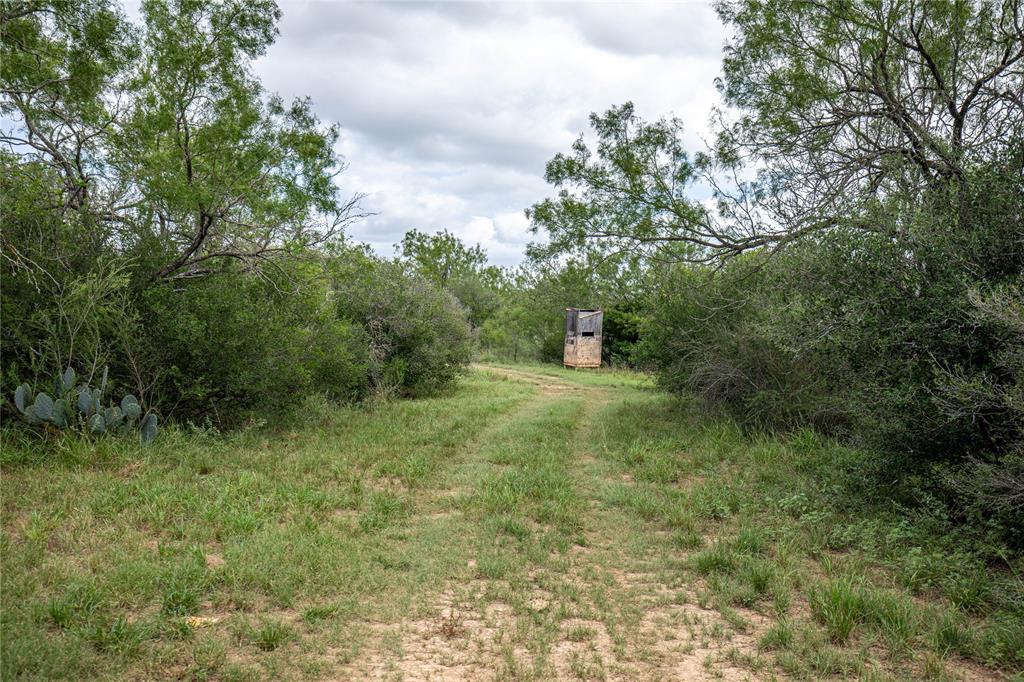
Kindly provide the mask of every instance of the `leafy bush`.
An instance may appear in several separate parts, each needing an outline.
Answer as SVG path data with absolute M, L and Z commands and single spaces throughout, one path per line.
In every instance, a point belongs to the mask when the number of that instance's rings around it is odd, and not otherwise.
M 224 272 L 176 287 L 164 286 L 149 288 L 145 300 L 146 327 L 150 330 L 149 347 L 159 371 L 153 393 L 160 406 L 177 418 L 231 427 L 250 417 L 265 419 L 287 412 L 313 393 L 344 401 L 359 400 L 367 394 L 369 351 L 365 334 L 350 322 L 335 317 L 324 280 L 295 269 L 257 277 L 245 272 Z
M 305 362 L 308 369 L 313 392 L 321 392 L 328 398 L 336 401 L 347 402 L 360 400 L 367 395 L 369 388 L 369 346 L 365 334 L 360 327 L 348 321 L 330 318 L 320 319 L 308 329 Z
M 661 384 L 675 393 L 697 396 L 750 426 L 786 429 L 808 424 L 833 433 L 846 429 L 849 418 L 841 404 L 830 396 L 824 378 L 804 353 L 793 352 L 772 326 L 784 300 L 772 285 L 775 273 L 753 258 L 747 258 L 714 275 L 680 266 L 661 270 L 649 318 L 643 330 L 640 353 L 643 361 L 656 369 Z
M 31 203 L 24 196 L 25 214 L 12 209 L 12 226 L 3 233 L 5 252 L 18 256 L 5 259 L 2 338 L 4 410 L 18 413 L 10 398 L 22 381 L 39 387 L 56 371 L 72 365 L 83 370 L 108 365 L 112 386 L 132 386 L 134 395 L 169 419 L 231 428 L 251 419 L 264 422 L 285 414 L 315 393 L 339 401 L 359 401 L 373 388 L 406 395 L 420 394 L 449 384 L 469 359 L 472 340 L 463 309 L 446 293 L 398 267 L 362 253 L 356 258 L 345 248 L 331 254 L 306 251 L 298 258 L 281 258 L 256 268 L 225 265 L 201 277 L 151 281 L 144 274 L 150 265 L 137 258 L 110 258 L 103 243 L 86 248 L 76 220 L 65 223 L 32 218 Z
M 0 215 L 4 216 L 0 240 L 3 294 L 0 298 L 0 350 L 3 395 L 10 395 L 21 382 L 39 386 L 71 365 L 86 371 L 110 364 L 112 378 L 123 379 L 121 357 L 126 353 L 125 342 L 133 342 L 129 293 L 131 261 L 113 253 L 110 244 L 113 237 L 109 227 L 74 214 L 62 217 L 45 210 L 58 200 L 53 189 L 54 177 L 40 164 L 18 164 L 15 158 L 0 151 Z
M 453 296 L 421 278 L 407 276 L 400 265 L 374 259 L 364 253 L 350 252 L 339 257 L 332 265 L 332 284 L 338 317 L 360 327 L 368 343 L 369 383 L 381 395 L 399 394 L 410 396 L 423 395 L 448 386 L 457 378 L 472 357 L 473 343 L 466 312 Z
M 695 394 L 750 426 L 786 430 L 808 426 L 847 439 L 876 454 L 872 470 L 885 477 L 898 470 L 907 484 L 930 489 L 976 522 L 988 523 L 1018 544 L 1022 541 L 1019 516 L 1024 496 L 1020 463 L 1024 437 L 1021 395 L 1024 338 L 1020 274 L 1024 269 L 1024 254 L 1014 244 L 1024 225 L 1010 220 L 961 225 L 961 231 L 950 234 L 938 215 L 917 217 L 914 252 L 886 236 L 835 232 L 767 258 L 756 253 L 733 260 L 716 273 L 681 265 L 663 268 L 644 335 L 644 351 L 664 386 L 680 394 Z
M 23 380 L 34 386 L 70 366 L 85 374 L 109 365 L 111 386 L 130 386 L 138 399 L 171 418 L 230 427 L 250 418 L 266 420 L 288 411 L 314 392 L 336 400 L 361 400 L 377 374 L 400 375 L 408 388 L 442 383 L 465 354 L 435 362 L 453 329 L 453 347 L 462 348 L 463 328 L 440 326 L 435 333 L 404 330 L 394 361 L 382 370 L 371 362 L 371 337 L 362 321 L 338 316 L 323 269 L 346 226 L 361 216 L 358 195 L 344 200 L 335 179 L 344 164 L 334 150 L 339 128 L 321 123 L 305 97 L 289 104 L 264 90 L 249 67 L 273 42 L 280 13 L 272 1 L 230 8 L 159 2 L 145 5 L 134 26 L 115 4 L 101 1 L 52 6 L 33 5 L 5 18 L 0 63 L 5 85 L 26 95 L 18 107 L 7 97 L 0 106 L 11 124 L 5 132 L 26 143 L 0 152 L 0 265 L 4 293 L 0 305 L 0 394 L 10 397 Z M 434 299 L 414 292 L 411 278 L 403 277 L 404 298 L 417 305 Z M 21 412 L 7 399 L 0 401 L 3 418 Z
M 301 358 L 301 335 L 292 325 L 294 311 L 290 299 L 278 295 L 268 283 L 241 273 L 224 273 L 176 286 L 164 285 L 147 289 L 143 302 L 143 315 L 149 330 L 148 346 L 158 372 L 152 394 L 164 413 L 178 418 L 224 426 L 236 424 L 254 411 L 267 416 L 279 413 L 302 396 L 310 383 Z

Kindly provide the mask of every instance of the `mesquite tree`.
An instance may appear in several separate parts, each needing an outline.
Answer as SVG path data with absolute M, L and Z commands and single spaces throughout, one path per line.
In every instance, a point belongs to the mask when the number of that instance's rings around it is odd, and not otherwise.
M 321 125 L 306 99 L 287 103 L 263 90 L 249 67 L 274 42 L 280 11 L 272 1 L 211 3 L 188 0 L 148 0 L 142 4 L 142 26 L 131 25 L 117 8 L 104 0 L 76 2 L 8 2 L 0 15 L 2 94 L 0 112 L 10 119 L 0 138 L 20 164 L 49 166 L 60 180 L 60 195 L 52 210 L 78 213 L 109 228 L 111 244 L 124 250 L 138 245 L 148 255 L 151 279 L 176 279 L 202 276 L 231 261 L 251 264 L 326 241 L 359 216 L 358 197 L 342 199 L 333 179 L 344 167 L 334 150 L 338 127 Z
M 773 249 L 834 228 L 882 233 L 907 240 L 920 213 L 941 214 L 941 222 L 958 224 L 971 218 L 972 177 L 981 165 L 1019 162 L 1024 133 L 1024 11 L 1020 2 L 787 2 L 744 0 L 717 4 L 720 16 L 735 32 L 726 50 L 720 87 L 727 109 L 719 114 L 719 135 L 713 149 L 688 156 L 679 138 L 682 122 L 672 117 L 649 123 L 639 119 L 630 103 L 590 118 L 597 141 L 593 149 L 581 138 L 568 154 L 558 154 L 547 166 L 547 178 L 561 193 L 531 208 L 534 227 L 549 232 L 552 250 L 631 250 L 670 260 L 709 261 L 760 248 Z M 718 208 L 693 200 L 692 185 L 699 180 L 713 188 Z M 1019 166 L 1000 169 L 1013 176 Z

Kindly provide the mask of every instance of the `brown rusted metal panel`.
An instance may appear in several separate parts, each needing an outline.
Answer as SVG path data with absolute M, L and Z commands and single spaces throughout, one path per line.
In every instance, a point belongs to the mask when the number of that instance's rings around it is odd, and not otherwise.
M 601 364 L 601 352 L 603 312 L 599 310 L 584 310 L 572 308 L 566 308 L 566 331 L 564 349 L 563 364 L 568 367 L 598 368 Z

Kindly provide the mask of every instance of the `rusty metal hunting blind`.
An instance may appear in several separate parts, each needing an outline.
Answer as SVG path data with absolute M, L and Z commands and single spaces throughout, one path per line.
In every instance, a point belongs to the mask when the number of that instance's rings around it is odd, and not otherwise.
M 601 364 L 602 330 L 603 312 L 599 310 L 586 310 L 571 308 L 566 308 L 566 329 L 563 364 L 568 367 L 598 368 Z

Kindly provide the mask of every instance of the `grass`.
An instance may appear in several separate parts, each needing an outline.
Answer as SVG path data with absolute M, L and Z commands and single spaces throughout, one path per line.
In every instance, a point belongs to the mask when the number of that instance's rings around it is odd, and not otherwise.
M 864 621 L 868 602 L 865 589 L 861 581 L 853 578 L 844 578 L 816 585 L 810 590 L 809 599 L 811 611 L 816 621 L 825 627 L 827 633 L 833 642 L 841 644 L 848 642 L 855 627 Z
M 256 647 L 262 651 L 272 651 L 292 640 L 296 637 L 294 629 L 287 624 L 279 620 L 267 620 L 252 629 L 249 638 Z
M 623 372 L 579 372 L 551 366 L 477 368 L 455 391 L 432 398 L 349 409 L 311 402 L 304 422 L 284 431 L 251 430 L 230 434 L 168 428 L 147 450 L 119 440 L 52 439 L 42 445 L 9 429 L 2 432 L 3 503 L 0 559 L 3 611 L 0 625 L 2 679 L 268 679 L 392 675 L 394 665 L 431 656 L 467 673 L 483 670 L 496 679 L 612 679 L 672 676 L 685 659 L 714 675 L 727 665 L 760 676 L 952 679 L 967 659 L 996 677 L 1024 669 L 1024 567 L 1017 558 L 994 561 L 954 534 L 943 519 L 859 501 L 850 478 L 863 455 L 803 432 L 787 439 L 752 436 L 658 392 L 645 377 Z M 426 640 L 442 650 L 415 651 Z
M 777 671 L 796 676 L 848 675 L 918 677 L 938 665 L 955 677 L 956 660 L 969 659 L 1007 674 L 1024 670 L 1024 648 L 1018 648 L 1024 616 L 1018 605 L 1024 602 L 1024 561 L 980 558 L 985 545 L 958 536 L 945 520 L 856 498 L 858 460 L 866 455 L 803 432 L 786 439 L 747 435 L 727 421 L 711 420 L 699 411 L 652 392 L 625 399 L 613 417 L 602 422 L 602 448 L 635 482 L 609 488 L 606 502 L 656 527 L 667 528 L 684 513 L 693 525 L 667 536 L 666 546 L 684 557 L 685 570 L 700 582 L 699 601 L 721 611 L 727 619 L 738 608 L 756 610 L 772 620 L 758 635 L 759 647 L 773 654 Z M 660 479 L 645 472 L 652 462 L 681 474 Z M 874 660 L 864 649 L 876 645 L 885 651 L 884 659 Z M 678 464 L 664 463 L 674 456 Z

